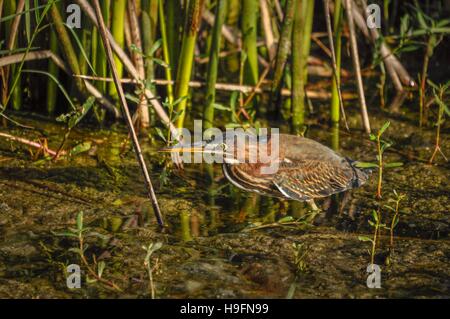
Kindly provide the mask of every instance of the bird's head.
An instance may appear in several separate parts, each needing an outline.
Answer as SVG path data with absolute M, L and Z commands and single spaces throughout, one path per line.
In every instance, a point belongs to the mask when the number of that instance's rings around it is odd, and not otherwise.
M 192 162 L 191 155 L 196 153 L 202 153 L 196 158 L 202 158 L 208 163 L 224 163 L 228 164 L 251 163 L 260 163 L 262 159 L 269 158 L 265 162 L 270 162 L 270 155 L 276 155 L 270 142 L 270 138 L 264 136 L 260 136 L 244 131 L 238 132 L 228 133 L 229 132 L 216 135 L 204 140 L 191 143 L 181 143 L 161 149 L 161 152 L 182 154 L 183 162 Z M 198 163 L 196 159 L 194 155 L 194 162 Z M 278 153 L 278 148 L 275 152 Z

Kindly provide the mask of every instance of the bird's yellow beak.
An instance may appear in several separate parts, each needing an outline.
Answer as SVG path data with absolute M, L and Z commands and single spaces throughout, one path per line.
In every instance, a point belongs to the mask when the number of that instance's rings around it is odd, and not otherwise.
M 170 153 L 185 153 L 183 152 L 190 153 L 204 153 L 205 151 L 205 142 L 201 141 L 203 142 L 198 142 L 190 144 L 183 144 L 179 143 L 175 145 L 171 146 L 165 147 L 159 150 L 159 152 Z

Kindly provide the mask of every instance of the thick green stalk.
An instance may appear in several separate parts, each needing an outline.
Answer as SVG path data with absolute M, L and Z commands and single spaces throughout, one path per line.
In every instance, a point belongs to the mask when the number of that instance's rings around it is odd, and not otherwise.
M 243 0 L 242 5 L 242 14 L 241 18 L 243 38 L 243 49 L 247 55 L 245 64 L 244 83 L 250 85 L 256 85 L 259 79 L 258 70 L 258 63 L 257 40 L 257 22 L 259 7 L 259 0 Z
M 304 123 L 305 101 L 304 73 L 302 69 L 303 67 L 302 55 L 303 49 L 303 36 L 305 17 L 302 13 L 305 9 L 304 4 L 307 1 L 301 0 L 297 0 L 297 5 L 294 18 L 294 22 L 292 38 L 292 83 L 293 87 L 292 92 L 292 124 L 294 132 L 298 132 L 301 130 Z
M 292 78 L 293 82 L 292 99 L 292 124 L 294 132 L 299 132 L 303 129 L 305 113 L 305 100 L 306 92 L 305 88 L 307 80 L 307 59 L 309 54 L 314 8 L 314 0 L 297 0 L 297 6 L 294 19 L 292 51 L 293 69 L 293 74 Z
M 53 114 L 55 109 L 58 89 L 57 84 L 55 81 L 49 78 L 47 82 L 47 88 L 46 107 L 47 113 L 51 115 Z M 58 41 L 56 32 L 53 30 L 51 30 L 50 35 L 50 49 L 54 54 L 58 54 Z M 50 60 L 48 67 L 48 73 L 52 75 L 57 79 L 59 75 L 59 68 L 54 62 Z
M 94 25 L 91 29 L 91 50 L 90 54 L 92 67 L 93 67 L 94 71 L 97 69 L 97 65 L 98 49 L 98 31 L 96 27 Z
M 291 38 L 294 16 L 295 11 L 296 13 L 296 0 L 287 0 L 285 4 L 285 15 L 283 21 L 280 38 L 277 50 L 276 62 L 275 66 L 274 75 L 272 83 L 272 98 L 279 94 L 281 88 L 282 80 L 287 59 L 289 54 L 291 43 Z
M 303 0 L 304 6 L 307 6 L 303 12 L 306 16 L 305 17 L 305 22 L 303 34 L 303 44 L 304 42 L 302 53 L 302 62 L 303 66 L 302 69 L 304 73 L 304 82 L 306 85 L 308 79 L 307 66 L 307 60 L 310 52 L 311 40 L 311 36 L 314 17 L 314 10 L 315 0 Z
M 162 42 L 163 52 L 164 61 L 168 67 L 165 68 L 166 80 L 170 83 L 166 86 L 167 92 L 167 96 L 169 104 L 172 105 L 173 101 L 173 85 L 171 84 L 172 78 L 172 70 L 173 66 L 172 65 L 173 61 L 169 59 L 171 58 L 169 49 L 169 45 L 168 41 L 166 23 L 166 17 L 164 13 L 164 5 L 162 0 L 159 0 L 159 23 Z M 172 111 L 170 111 L 169 118 L 172 115 Z
M 332 89 L 331 108 L 331 112 L 330 117 L 333 124 L 339 123 L 340 117 L 339 95 L 338 91 L 337 82 L 340 83 L 341 69 L 341 58 L 342 36 L 342 8 L 341 1 L 336 1 L 335 4 L 334 15 L 333 19 L 334 23 L 334 28 L 333 28 L 335 36 L 334 40 L 336 53 L 336 75 L 337 81 L 332 81 Z
M 113 7 L 112 16 L 111 18 L 113 22 L 111 28 L 112 26 L 112 34 L 117 43 L 123 48 L 124 47 L 125 37 L 124 31 L 125 29 L 125 20 L 126 8 L 127 0 L 113 0 Z M 123 73 L 123 65 L 118 57 L 114 54 L 114 59 L 117 69 L 119 77 L 122 77 Z M 118 97 L 115 85 L 111 82 L 109 86 L 109 93 L 112 98 L 117 99 Z
M 78 53 L 78 58 L 81 74 L 86 75 L 88 74 L 88 62 L 85 60 L 91 58 L 90 55 L 92 42 L 91 25 L 90 20 L 86 17 L 84 17 L 82 23 L 83 23 L 83 27 L 81 30 L 81 43 L 86 55 L 86 58 L 83 54 L 80 49 L 79 55 Z
M 63 20 L 61 16 L 58 8 L 56 4 L 53 4 L 50 9 L 50 12 L 54 25 L 59 40 L 60 48 L 64 55 L 65 59 L 71 70 L 75 74 L 81 74 L 80 65 L 79 67 L 78 58 L 71 41 Z M 85 92 L 85 88 L 84 81 L 79 78 L 75 78 L 75 83 L 78 90 L 83 93 Z
M 241 6 L 241 0 L 228 0 L 228 11 L 226 24 L 238 30 L 237 24 L 238 24 Z M 233 54 L 226 57 L 227 66 L 227 70 L 232 73 L 238 72 L 240 65 L 239 58 L 238 54 Z M 227 41 L 225 44 L 226 46 L 226 50 L 236 50 L 235 46 Z
M 226 0 L 218 0 L 216 6 L 215 17 L 215 21 L 212 33 L 211 48 L 209 58 L 209 62 L 207 76 L 207 85 L 206 102 L 203 116 L 205 129 L 209 128 L 213 126 L 214 113 L 215 93 L 215 86 L 217 78 L 217 73 L 219 61 L 219 55 L 221 43 L 221 31 L 223 24 L 225 20 L 227 8 L 226 4 Z
M 107 63 L 105 51 L 102 42 L 97 40 L 97 55 L 96 60 L 95 69 L 97 76 L 102 77 L 107 77 L 108 73 L 107 68 Z M 101 4 L 102 14 L 104 20 L 107 27 L 109 28 L 111 1 L 109 0 L 102 0 Z M 105 95 L 107 88 L 107 83 L 103 81 L 96 81 L 96 87 Z M 98 30 L 95 28 L 98 38 Z
M 167 45 L 170 54 L 169 59 L 171 62 L 172 78 L 175 78 L 178 65 L 179 50 L 180 36 L 180 31 L 182 24 L 182 11 L 180 3 L 180 0 L 165 0 L 166 7 L 165 14 L 166 19 L 167 41 Z
M 181 51 L 178 65 L 175 98 L 178 99 L 188 96 L 189 87 L 194 57 L 194 53 L 195 45 L 198 29 L 201 19 L 202 14 L 203 0 L 190 0 L 187 12 L 186 20 L 183 32 L 183 37 Z M 182 129 L 186 113 L 187 99 L 183 99 L 177 106 L 177 127 Z

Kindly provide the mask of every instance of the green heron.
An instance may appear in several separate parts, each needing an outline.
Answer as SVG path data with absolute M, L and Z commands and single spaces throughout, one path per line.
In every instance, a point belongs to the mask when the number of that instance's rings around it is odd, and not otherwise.
M 299 136 L 284 134 L 277 134 L 266 137 L 259 137 L 258 143 L 247 143 L 244 148 L 240 149 L 236 138 L 223 135 L 223 139 L 197 142 L 192 144 L 180 144 L 163 149 L 162 151 L 176 153 L 180 152 L 225 155 L 222 167 L 224 175 L 231 183 L 241 189 L 263 195 L 307 202 L 317 211 L 314 199 L 322 198 L 360 186 L 366 182 L 369 176 L 370 170 L 357 167 L 357 162 L 341 156 L 329 148 L 311 139 Z M 251 151 L 260 152 L 262 148 L 266 149 L 270 161 L 263 163 L 257 159 L 255 163 L 250 161 Z M 268 149 L 273 150 L 272 144 L 275 140 L 278 144 L 277 150 L 272 154 Z M 275 169 L 268 170 L 267 168 L 275 163 Z

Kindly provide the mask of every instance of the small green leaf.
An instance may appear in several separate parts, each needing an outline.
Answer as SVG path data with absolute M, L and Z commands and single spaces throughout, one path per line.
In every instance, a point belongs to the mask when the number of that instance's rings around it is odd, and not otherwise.
M 399 217 L 397 216 L 394 217 L 393 225 L 394 229 L 396 227 L 399 221 Z
M 156 127 L 155 128 L 155 129 L 159 137 L 161 137 L 161 139 L 165 142 L 167 142 L 166 138 L 160 128 Z
M 394 162 L 390 163 L 385 163 L 384 166 L 386 168 L 394 168 L 403 166 L 403 163 L 399 162 Z
M 363 236 L 358 236 L 358 240 L 365 242 L 373 242 L 373 240 L 371 238 Z
M 214 103 L 213 106 L 215 109 L 220 110 L 227 111 L 231 111 L 231 108 L 229 107 L 224 106 L 220 104 Z
M 83 211 L 79 212 L 76 219 L 76 223 L 78 231 L 82 231 L 83 227 L 83 212 L 81 212 Z
M 79 236 L 75 233 L 71 232 L 66 231 L 68 232 L 55 233 L 57 232 L 52 232 L 52 234 L 56 236 L 67 237 L 77 237 Z
M 382 135 L 390 125 L 390 121 L 388 121 L 380 128 L 379 133 L 379 135 Z
M 156 251 L 160 249 L 163 245 L 163 243 L 161 242 L 157 242 L 153 244 L 152 244 L 150 249 L 151 253 L 151 254 Z
M 377 168 L 378 166 L 379 165 L 375 163 L 365 162 L 356 162 L 355 165 L 356 167 L 361 168 Z
M 369 136 L 369 138 L 372 142 L 373 141 L 377 140 L 376 134 L 375 136 L 372 132 Z
M 152 57 L 156 51 L 160 48 L 162 43 L 162 39 L 157 39 L 159 40 L 155 41 L 150 50 L 148 54 L 148 56 L 151 56 Z
M 375 221 L 378 222 L 378 215 L 376 211 L 374 209 L 372 212 L 372 216 Z
M 101 278 L 106 265 L 104 261 L 100 261 L 98 264 L 97 268 L 97 272 L 98 276 L 99 277 Z
M 69 248 L 70 253 L 71 252 L 75 252 L 74 253 L 82 255 L 81 254 L 81 250 L 79 248 L 71 247 L 73 248 Z
M 87 142 L 83 142 L 79 144 L 78 144 L 69 151 L 70 155 L 72 156 L 85 152 L 89 151 L 91 148 L 91 142 L 89 141 L 85 141 Z
M 164 67 L 165 68 L 169 68 L 169 65 L 164 61 L 160 59 L 156 58 L 152 58 L 153 61 L 158 64 Z
M 294 218 L 291 216 L 286 216 L 284 217 L 279 219 L 278 222 L 279 223 L 285 223 L 294 221 Z

